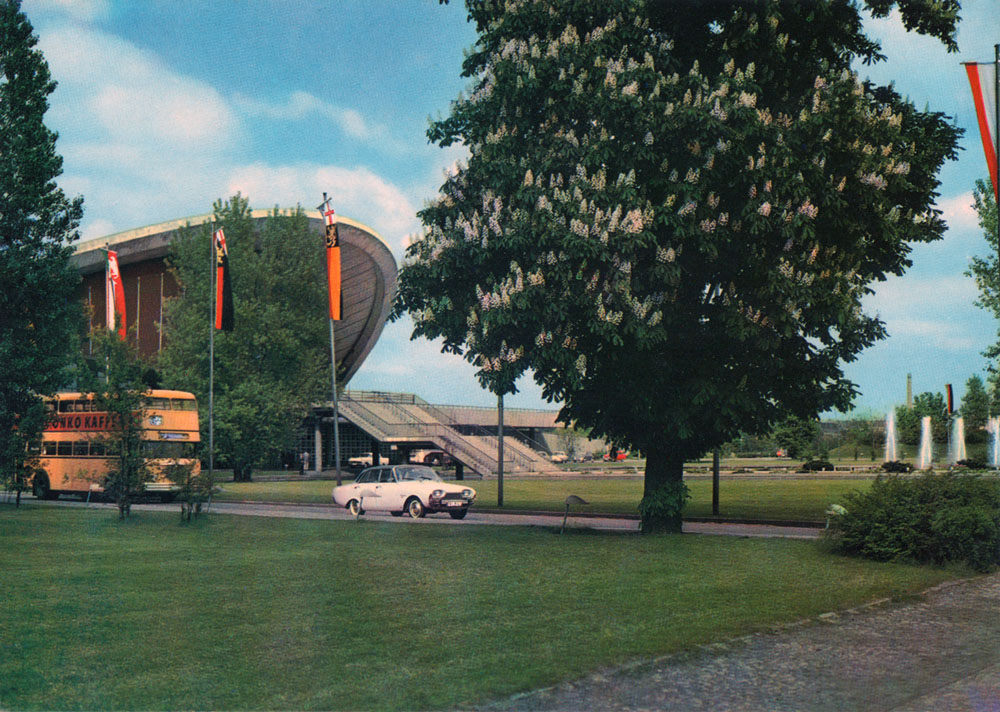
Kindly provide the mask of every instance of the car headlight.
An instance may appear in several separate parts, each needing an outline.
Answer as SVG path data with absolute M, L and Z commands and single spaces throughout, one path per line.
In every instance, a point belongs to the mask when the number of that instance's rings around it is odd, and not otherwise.
M 439 499 L 444 496 L 444 491 L 439 489 L 432 491 L 431 496 L 432 498 Z
M 465 489 L 462 491 L 462 495 L 464 498 L 471 499 L 475 496 L 473 490 L 469 489 Z

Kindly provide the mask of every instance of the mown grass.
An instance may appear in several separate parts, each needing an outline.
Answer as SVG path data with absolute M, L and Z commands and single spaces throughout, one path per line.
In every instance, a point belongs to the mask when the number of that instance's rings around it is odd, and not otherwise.
M 904 596 L 965 572 L 961 570 L 874 563 L 830 555 L 814 542 L 716 537 L 566 533 L 534 528 L 437 525 L 429 522 L 317 521 L 212 515 L 182 526 L 175 515 L 139 512 L 123 524 L 107 509 L 64 509 L 31 504 L 0 508 L 0 596 L 6 611 L 0 654 L 0 709 L 413 709 L 462 707 L 579 676 L 600 667 L 732 637 L 888 595 Z
M 829 504 L 841 501 L 846 493 L 856 490 L 867 490 L 873 480 L 868 478 L 832 478 L 805 476 L 800 478 L 741 478 L 723 479 L 720 483 L 720 517 L 745 519 L 822 521 Z M 563 512 L 566 497 L 573 493 L 589 502 L 587 506 L 575 507 L 574 511 L 620 514 L 637 514 L 643 486 L 641 478 L 614 477 L 604 478 L 583 478 L 560 477 L 541 479 L 507 479 L 504 484 L 504 508 Z M 330 503 L 334 482 L 313 480 L 275 482 L 223 483 L 219 499 L 238 500 Z M 687 478 L 692 495 L 684 514 L 690 517 L 712 517 L 712 482 L 706 478 Z M 497 504 L 497 481 L 492 479 L 467 481 L 477 492 L 476 509 L 495 509 Z

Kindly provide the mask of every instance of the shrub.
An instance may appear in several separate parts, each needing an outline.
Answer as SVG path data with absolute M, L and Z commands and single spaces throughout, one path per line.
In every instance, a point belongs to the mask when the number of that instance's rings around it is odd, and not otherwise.
M 833 464 L 824 460 L 817 459 L 809 461 L 803 464 L 800 469 L 805 472 L 826 471 L 834 471 L 835 468 Z
M 882 471 L 889 473 L 908 473 L 912 472 L 914 468 L 910 463 L 899 461 L 888 461 L 882 464 Z
M 956 466 L 968 468 L 970 470 L 984 470 L 988 469 L 986 462 L 982 460 L 974 458 L 960 460 L 956 464 Z
M 831 530 L 837 549 L 846 553 L 883 561 L 911 561 L 940 564 L 962 562 L 980 571 L 985 571 L 1000 563 L 1000 481 L 969 474 L 948 473 L 940 475 L 928 474 L 913 478 L 902 478 L 896 475 L 879 475 L 868 492 L 852 492 L 845 498 L 846 513 L 834 519 Z

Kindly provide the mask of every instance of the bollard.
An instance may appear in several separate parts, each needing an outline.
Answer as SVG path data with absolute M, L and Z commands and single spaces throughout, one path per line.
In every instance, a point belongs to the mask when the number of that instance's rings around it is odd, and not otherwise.
M 561 536 L 564 531 L 568 517 L 569 510 L 571 505 L 585 505 L 589 503 L 580 497 L 572 494 L 566 498 L 565 502 L 566 510 L 565 508 L 564 518 L 560 532 Z

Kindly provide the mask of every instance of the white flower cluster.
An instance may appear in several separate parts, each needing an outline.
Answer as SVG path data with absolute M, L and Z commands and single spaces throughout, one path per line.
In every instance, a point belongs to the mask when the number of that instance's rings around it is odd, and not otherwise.
M 803 215 L 813 220 L 818 214 L 818 208 L 812 204 L 808 198 L 799 206 L 797 212 L 799 215 Z
M 553 337 L 551 331 L 546 331 L 542 330 L 535 338 L 534 343 L 540 347 L 544 346 L 553 342 Z
M 673 247 L 665 248 L 658 246 L 656 258 L 659 263 L 672 263 L 676 258 L 676 252 Z
M 870 172 L 861 176 L 860 181 L 865 184 L 870 185 L 879 190 L 883 190 L 887 187 L 888 183 L 884 177 L 874 172 Z

